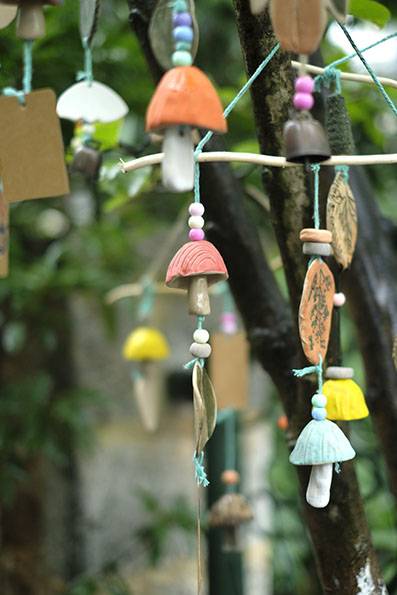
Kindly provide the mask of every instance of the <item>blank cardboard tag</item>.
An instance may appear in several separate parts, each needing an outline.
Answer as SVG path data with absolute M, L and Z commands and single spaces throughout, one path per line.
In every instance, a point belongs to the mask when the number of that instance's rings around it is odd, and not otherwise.
M 234 408 L 235 409 L 243 409 L 247 407 L 248 403 L 248 381 L 249 377 L 248 352 L 248 343 L 244 333 L 239 333 L 232 335 L 228 335 L 221 333 L 215 333 L 211 338 L 211 342 L 212 352 L 210 360 L 210 376 L 214 386 L 218 404 L 218 409 Z
M 8 265 L 9 243 L 9 207 L 7 202 L 5 199 L 4 194 L 0 191 L 0 278 L 4 278 L 8 276 Z
M 5 199 L 9 202 L 38 198 L 53 197 L 69 193 L 69 183 L 65 164 L 63 144 L 60 125 L 56 112 L 56 100 L 54 92 L 49 89 L 45 89 L 32 92 L 26 96 L 26 105 L 21 105 L 16 97 L 0 97 L 0 174 L 3 181 Z

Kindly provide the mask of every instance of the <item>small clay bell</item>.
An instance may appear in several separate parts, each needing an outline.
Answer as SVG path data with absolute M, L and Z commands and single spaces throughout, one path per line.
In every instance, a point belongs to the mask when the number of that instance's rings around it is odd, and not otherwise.
M 224 550 L 229 551 L 238 549 L 238 530 L 241 525 L 252 520 L 253 516 L 252 510 L 247 500 L 243 495 L 236 493 L 227 493 L 214 503 L 210 510 L 209 521 L 209 526 L 222 528 L 224 533 Z
M 284 129 L 284 138 L 287 161 L 298 163 L 316 163 L 324 161 L 330 158 L 331 152 L 328 140 L 324 129 L 320 123 L 306 112 L 286 122 Z
M 102 153 L 95 149 L 86 145 L 81 145 L 75 152 L 71 167 L 72 171 L 80 173 L 91 179 L 97 179 L 102 162 Z

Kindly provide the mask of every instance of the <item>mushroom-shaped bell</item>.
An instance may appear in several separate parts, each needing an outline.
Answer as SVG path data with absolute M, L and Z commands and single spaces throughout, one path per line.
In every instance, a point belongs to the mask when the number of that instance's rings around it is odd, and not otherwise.
M 162 163 L 162 177 L 164 186 L 170 190 L 177 192 L 189 191 L 193 188 L 194 176 L 194 147 L 191 128 L 198 128 L 223 133 L 227 132 L 227 126 L 220 100 L 214 87 L 206 75 L 200 70 L 193 66 L 183 66 L 173 68 L 164 74 L 149 105 L 146 116 L 146 131 L 151 132 L 164 131 L 163 149 L 164 155 Z
M 18 6 L 17 27 L 16 31 L 17 35 L 20 39 L 31 41 L 43 37 L 45 34 L 45 20 L 42 6 L 48 4 L 55 5 L 60 4 L 60 0 L 1 0 L 1 4 L 4 4 Z
M 323 393 L 327 398 L 327 402 L 326 406 L 328 419 L 342 421 L 350 421 L 362 419 L 368 417 L 369 413 L 368 408 L 366 404 L 364 395 L 361 389 L 353 379 L 334 379 L 325 381 L 323 388 Z
M 189 301 L 189 313 L 194 315 L 205 316 L 210 313 L 210 307 L 208 291 L 208 287 L 219 281 L 226 280 L 228 277 L 227 269 L 222 257 L 213 244 L 205 240 L 199 240 L 186 243 L 181 247 L 171 261 L 167 270 L 166 281 L 167 286 L 184 289 L 188 291 Z
M 312 118 L 309 112 L 303 112 L 294 118 L 286 122 L 284 129 L 284 137 L 286 156 L 287 161 L 299 163 L 317 163 L 329 159 L 331 155 L 329 143 L 324 129 L 318 121 Z
M 223 528 L 225 539 L 224 547 L 228 550 L 234 550 L 238 545 L 238 535 L 237 537 L 238 528 L 244 523 L 251 521 L 253 517 L 252 509 L 244 496 L 237 493 L 227 493 L 214 503 L 210 510 L 209 519 L 209 526 Z
M 138 362 L 137 368 L 133 371 L 132 376 L 134 387 L 134 394 L 142 423 L 146 430 L 152 432 L 156 431 L 159 425 L 160 415 L 164 384 L 162 372 L 157 362 L 166 358 L 169 354 L 169 348 L 168 343 L 164 335 L 156 329 L 148 327 L 137 327 L 129 336 L 125 342 L 123 349 L 123 355 L 125 359 L 132 360 Z
M 290 462 L 296 465 L 312 465 L 312 470 L 306 496 L 307 501 L 312 507 L 323 508 L 329 503 L 332 478 L 332 465 L 349 460 L 355 457 L 355 453 L 349 441 L 340 428 L 334 423 L 328 420 L 317 421 L 313 420 L 308 423 L 299 436 L 294 449 L 290 456 Z
M 86 81 L 82 81 L 75 84 L 64 91 L 59 98 L 57 104 L 58 117 L 76 122 L 81 121 L 88 123 L 100 122 L 104 123 L 108 123 L 116 121 L 124 117 L 128 112 L 128 107 L 125 101 L 114 90 L 100 82 L 94 81 L 90 82 Z

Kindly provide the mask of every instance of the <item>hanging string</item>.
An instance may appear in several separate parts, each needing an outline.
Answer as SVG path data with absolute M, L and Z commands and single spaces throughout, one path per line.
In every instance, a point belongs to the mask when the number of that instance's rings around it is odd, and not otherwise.
M 142 296 L 140 301 L 138 305 L 138 311 L 137 315 L 139 322 L 142 322 L 148 320 L 153 310 L 155 298 L 155 294 L 152 280 L 149 278 L 144 278 L 142 282 L 143 286 Z
M 26 95 L 32 91 L 33 63 L 33 40 L 25 40 L 23 44 L 23 59 L 22 90 L 18 90 L 12 87 L 7 87 L 3 89 L 3 95 L 16 97 L 21 105 L 25 105 L 26 101 Z
M 281 45 L 278 42 L 258 67 L 252 75 L 225 109 L 223 113 L 225 118 L 227 118 L 240 100 L 247 92 L 258 77 L 266 67 L 278 51 Z M 197 146 L 194 153 L 195 164 L 194 177 L 194 202 L 200 202 L 200 168 L 198 160 L 199 156 L 203 151 L 204 147 L 211 139 L 214 134 L 214 131 L 209 131 L 200 141 Z
M 199 486 L 208 487 L 209 483 L 205 469 L 204 464 L 204 453 L 203 451 L 200 453 L 195 452 L 193 458 L 194 467 L 197 484 Z
M 92 50 L 88 40 L 82 40 L 82 44 L 84 51 L 84 70 L 78 72 L 76 77 L 78 81 L 86 81 L 90 86 L 93 81 L 93 67 Z
M 319 180 L 320 164 L 311 164 L 311 169 L 314 175 L 314 202 L 313 217 L 315 229 L 320 229 L 320 217 L 319 194 Z
M 292 372 L 295 377 L 300 378 L 315 373 L 317 374 L 318 382 L 318 393 L 321 394 L 323 389 L 323 360 L 321 354 L 319 356 L 319 362 L 317 365 L 306 367 L 302 369 L 293 369 Z

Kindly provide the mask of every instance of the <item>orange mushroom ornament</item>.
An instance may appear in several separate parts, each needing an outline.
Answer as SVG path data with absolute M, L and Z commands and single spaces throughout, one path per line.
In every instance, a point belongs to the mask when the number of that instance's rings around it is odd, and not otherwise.
M 192 190 L 194 183 L 194 144 L 192 134 L 192 129 L 197 128 L 222 133 L 227 132 L 227 125 L 223 112 L 222 104 L 214 87 L 206 75 L 198 67 L 190 66 L 178 66 L 166 72 L 161 80 L 149 105 L 146 116 L 146 131 L 164 134 L 163 145 L 162 180 L 165 187 L 174 192 L 183 192 Z

